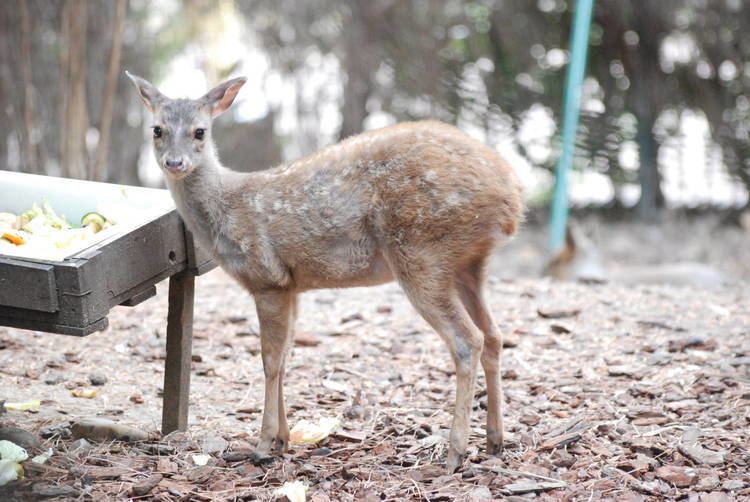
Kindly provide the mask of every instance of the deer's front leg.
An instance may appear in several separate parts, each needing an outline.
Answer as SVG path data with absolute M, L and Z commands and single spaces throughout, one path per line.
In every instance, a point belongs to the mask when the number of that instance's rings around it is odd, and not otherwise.
M 286 420 L 286 413 L 283 407 L 282 384 L 284 362 L 290 345 L 295 298 L 294 293 L 287 291 L 270 291 L 256 294 L 255 299 L 260 328 L 261 348 L 265 377 L 265 392 L 264 409 L 259 443 L 255 452 L 259 459 L 269 454 L 276 443 L 279 450 L 284 451 L 288 445 L 289 432 Z
M 289 317 L 287 343 L 287 347 L 284 353 L 278 379 L 278 405 L 279 431 L 277 435 L 279 450 L 280 453 L 285 453 L 288 448 L 290 434 L 287 419 L 284 397 L 284 388 L 283 383 L 285 372 L 286 363 L 289 356 L 290 349 L 293 343 L 297 316 L 297 310 L 298 304 L 296 295 L 291 298 Z

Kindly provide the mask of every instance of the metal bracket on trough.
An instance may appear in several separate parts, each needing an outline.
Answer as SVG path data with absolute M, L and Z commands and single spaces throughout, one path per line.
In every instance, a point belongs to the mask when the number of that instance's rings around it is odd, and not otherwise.
M 129 307 L 133 307 L 155 296 L 157 292 L 156 286 L 154 284 L 148 288 L 136 294 L 127 300 L 121 303 L 120 305 Z

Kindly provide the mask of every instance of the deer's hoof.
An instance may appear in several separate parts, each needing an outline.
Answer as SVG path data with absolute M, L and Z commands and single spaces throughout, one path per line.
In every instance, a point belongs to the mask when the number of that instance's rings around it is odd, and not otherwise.
M 502 439 L 498 440 L 492 440 L 488 438 L 487 442 L 487 446 L 486 450 L 488 455 L 501 456 L 503 453 L 504 448 Z
M 502 428 L 498 429 L 488 428 L 486 438 L 487 443 L 486 446 L 486 450 L 488 455 L 498 456 L 502 455 L 503 451 L 504 436 Z
M 451 449 L 448 453 L 446 461 L 446 469 L 449 473 L 453 473 L 457 471 L 462 467 L 464 455 L 457 452 Z
M 288 438 L 276 437 L 273 444 L 272 451 L 275 455 L 281 455 L 287 452 L 289 448 L 289 443 Z
M 252 452 L 249 456 L 248 460 L 254 465 L 258 466 L 272 462 L 275 458 L 273 456 L 266 452 L 256 450 Z

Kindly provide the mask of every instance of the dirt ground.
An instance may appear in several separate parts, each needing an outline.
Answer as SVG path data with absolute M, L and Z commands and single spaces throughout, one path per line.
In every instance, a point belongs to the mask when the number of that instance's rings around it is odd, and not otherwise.
M 257 322 L 251 298 L 218 270 L 197 281 L 189 432 L 159 438 L 166 310 L 166 283 L 157 297 L 133 309 L 117 308 L 111 313 L 109 330 L 82 339 L 0 327 L 0 401 L 42 400 L 40 412 L 9 412 L 0 416 L 0 425 L 20 427 L 44 436 L 42 449 L 53 448 L 53 456 L 40 467 L 26 461 L 27 480 L 0 488 L 0 500 L 34 500 L 57 494 L 59 500 L 270 500 L 285 481 L 300 480 L 308 486 L 307 500 L 623 500 L 750 500 L 750 296 L 747 237 L 703 221 L 707 238 L 700 246 L 684 236 L 694 227 L 681 222 L 661 232 L 662 251 L 640 252 L 640 262 L 653 262 L 664 256 L 697 259 L 716 265 L 741 280 L 718 291 L 658 286 L 584 285 L 528 277 L 539 265 L 542 230 L 531 228 L 497 255 L 490 284 L 490 304 L 506 339 L 503 361 L 505 452 L 499 459 L 484 454 L 485 384 L 480 375 L 468 457 L 461 472 L 452 475 L 442 469 L 454 393 L 452 365 L 441 341 L 415 313 L 395 284 L 375 288 L 312 292 L 302 296 L 298 336 L 285 381 L 290 426 L 304 419 L 338 417 L 343 427 L 319 445 L 299 446 L 272 463 L 255 466 L 246 458 L 259 430 L 263 383 Z M 85 443 L 68 436 L 71 421 L 102 416 L 155 434 L 148 443 Z M 603 232 L 642 250 L 653 231 L 622 223 Z M 602 246 L 613 260 L 632 259 L 617 243 Z M 147 479 L 158 483 L 145 495 L 135 496 L 132 488 Z M 96 389 L 93 399 L 72 397 L 75 389 Z M 196 466 L 194 456 L 206 452 L 210 457 L 206 466 Z M 92 386 L 91 377 L 106 377 L 104 385 Z

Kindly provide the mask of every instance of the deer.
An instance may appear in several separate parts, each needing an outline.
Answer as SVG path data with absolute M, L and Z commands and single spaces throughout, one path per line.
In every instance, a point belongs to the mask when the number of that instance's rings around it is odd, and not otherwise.
M 587 283 L 612 283 L 626 285 L 665 285 L 681 287 L 718 288 L 731 284 L 730 278 L 720 271 L 707 264 L 687 261 L 676 261 L 657 264 L 621 266 L 612 270 L 608 270 L 597 244 L 576 221 L 571 220 L 566 227 L 565 240 L 561 248 L 551 256 L 542 271 L 542 275 L 563 281 L 577 281 Z
M 246 173 L 231 170 L 221 164 L 212 137 L 212 120 L 230 107 L 247 79 L 243 76 L 223 82 L 198 99 L 169 99 L 147 80 L 127 72 L 147 110 L 153 115 L 153 150 L 179 214 L 202 247 L 209 250 L 222 268 L 254 297 L 259 326 L 265 387 L 260 437 L 253 453 L 256 462 L 288 451 L 289 435 L 283 388 L 285 367 L 294 335 L 298 294 L 314 289 L 371 286 L 396 280 L 415 309 L 446 343 L 455 366 L 456 385 L 455 406 L 447 447 L 446 467 L 451 473 L 461 468 L 466 453 L 478 365 L 483 366 L 487 390 L 486 442 L 488 455 L 501 455 L 503 446 L 501 371 L 502 336 L 490 312 L 486 297 L 486 266 L 493 249 L 515 233 L 525 213 L 521 185 L 512 167 L 492 149 L 449 125 L 435 121 L 408 122 L 355 135 L 303 158 L 265 170 Z

